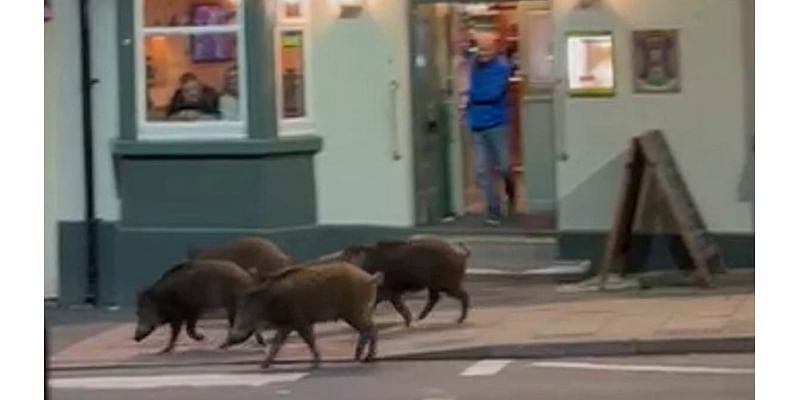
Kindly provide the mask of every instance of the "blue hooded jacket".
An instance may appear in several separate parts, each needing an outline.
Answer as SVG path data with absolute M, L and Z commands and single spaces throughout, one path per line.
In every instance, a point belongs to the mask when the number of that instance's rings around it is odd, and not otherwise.
M 471 131 L 482 131 L 507 124 L 509 117 L 507 96 L 511 67 L 505 58 L 498 56 L 487 62 L 482 63 L 473 58 L 471 63 L 469 99 L 467 110 L 467 118 Z

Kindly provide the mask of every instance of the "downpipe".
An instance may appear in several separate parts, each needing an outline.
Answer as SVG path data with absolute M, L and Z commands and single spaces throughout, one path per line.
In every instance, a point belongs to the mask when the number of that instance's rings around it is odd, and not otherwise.
M 82 99 L 83 151 L 85 214 L 84 224 L 86 228 L 86 258 L 87 262 L 86 275 L 86 303 L 97 306 L 98 300 L 98 293 L 97 232 L 98 222 L 96 216 L 94 176 L 94 153 L 93 112 L 92 91 L 93 87 L 98 81 L 92 77 L 91 66 L 90 19 L 90 0 L 79 0 L 80 26 L 80 50 Z

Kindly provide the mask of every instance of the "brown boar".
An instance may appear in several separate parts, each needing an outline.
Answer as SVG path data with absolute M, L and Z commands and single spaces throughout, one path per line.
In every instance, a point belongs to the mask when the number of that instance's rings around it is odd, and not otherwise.
M 188 336 L 197 341 L 203 341 L 205 337 L 196 331 L 196 323 L 204 313 L 220 308 L 226 309 L 229 326 L 232 326 L 235 318 L 237 299 L 257 284 L 256 279 L 233 262 L 221 260 L 194 260 L 179 264 L 164 273 L 156 283 L 137 295 L 137 325 L 134 338 L 137 342 L 143 340 L 158 327 L 164 324 L 169 324 L 171 331 L 170 339 L 161 352 L 171 352 L 184 323 Z M 256 338 L 263 343 L 258 332 Z
M 290 333 L 296 331 L 308 346 L 313 357 L 313 367 L 318 367 L 320 360 L 312 325 L 319 322 L 343 320 L 360 333 L 354 356 L 355 360 L 361 360 L 364 348 L 368 344 L 367 354 L 362 361 L 367 362 L 375 358 L 377 333 L 372 320 L 372 305 L 375 301 L 377 288 L 382 274 L 371 275 L 351 264 L 339 261 L 303 267 L 293 267 L 271 276 L 268 280 L 246 294 L 239 305 L 234 325 L 224 346 L 234 345 L 245 340 L 253 333 L 267 325 L 276 329 L 267 357 L 262 363 L 262 368 L 268 368 Z
M 424 319 L 440 299 L 440 291 L 459 300 L 461 304 L 461 314 L 458 320 L 459 324 L 466 319 L 469 306 L 469 296 L 462 286 L 466 268 L 466 260 L 469 256 L 469 250 L 465 245 L 458 243 L 464 251 L 458 251 L 448 242 L 432 239 L 419 239 L 404 242 L 400 241 L 380 242 L 373 246 L 350 246 L 342 251 L 339 258 L 358 265 L 369 273 L 383 272 L 384 276 L 383 284 L 379 288 L 375 305 L 388 299 L 403 318 L 406 326 L 410 325 L 412 318 L 411 314 L 401 298 L 404 293 L 428 289 L 428 300 L 418 317 L 419 321 Z
M 219 247 L 200 251 L 196 251 L 190 250 L 190 259 L 216 259 L 232 261 L 243 268 L 256 277 L 258 281 L 262 281 L 269 275 L 277 272 L 289 266 L 292 262 L 291 258 L 280 249 L 277 245 L 270 241 L 259 237 L 244 237 Z

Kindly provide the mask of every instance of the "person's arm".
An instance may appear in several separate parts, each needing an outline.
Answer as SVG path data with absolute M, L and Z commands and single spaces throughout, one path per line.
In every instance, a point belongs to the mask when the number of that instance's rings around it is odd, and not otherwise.
M 470 92 L 470 103 L 475 105 L 488 104 L 493 104 L 499 102 L 505 97 L 509 83 L 510 74 L 511 68 L 507 63 L 503 62 L 496 66 L 500 73 L 493 74 L 489 81 L 479 86 L 471 85 Z
M 181 101 L 180 94 L 180 89 L 177 89 L 173 94 L 172 98 L 171 98 L 166 111 L 166 116 L 169 117 L 179 112 L 179 102 Z

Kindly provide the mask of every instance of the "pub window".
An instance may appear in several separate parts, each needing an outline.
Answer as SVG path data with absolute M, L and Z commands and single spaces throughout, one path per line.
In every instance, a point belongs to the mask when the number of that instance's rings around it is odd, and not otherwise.
M 309 32 L 308 28 L 310 20 L 309 0 L 280 0 L 278 10 L 278 21 L 275 33 L 277 99 L 276 103 L 280 120 L 279 127 L 282 134 L 303 133 L 308 133 L 312 130 L 311 115 L 308 98 L 309 88 L 308 70 Z
M 137 40 L 137 105 L 141 138 L 170 139 L 184 137 L 245 137 L 246 100 L 241 0 L 137 0 L 136 36 Z

